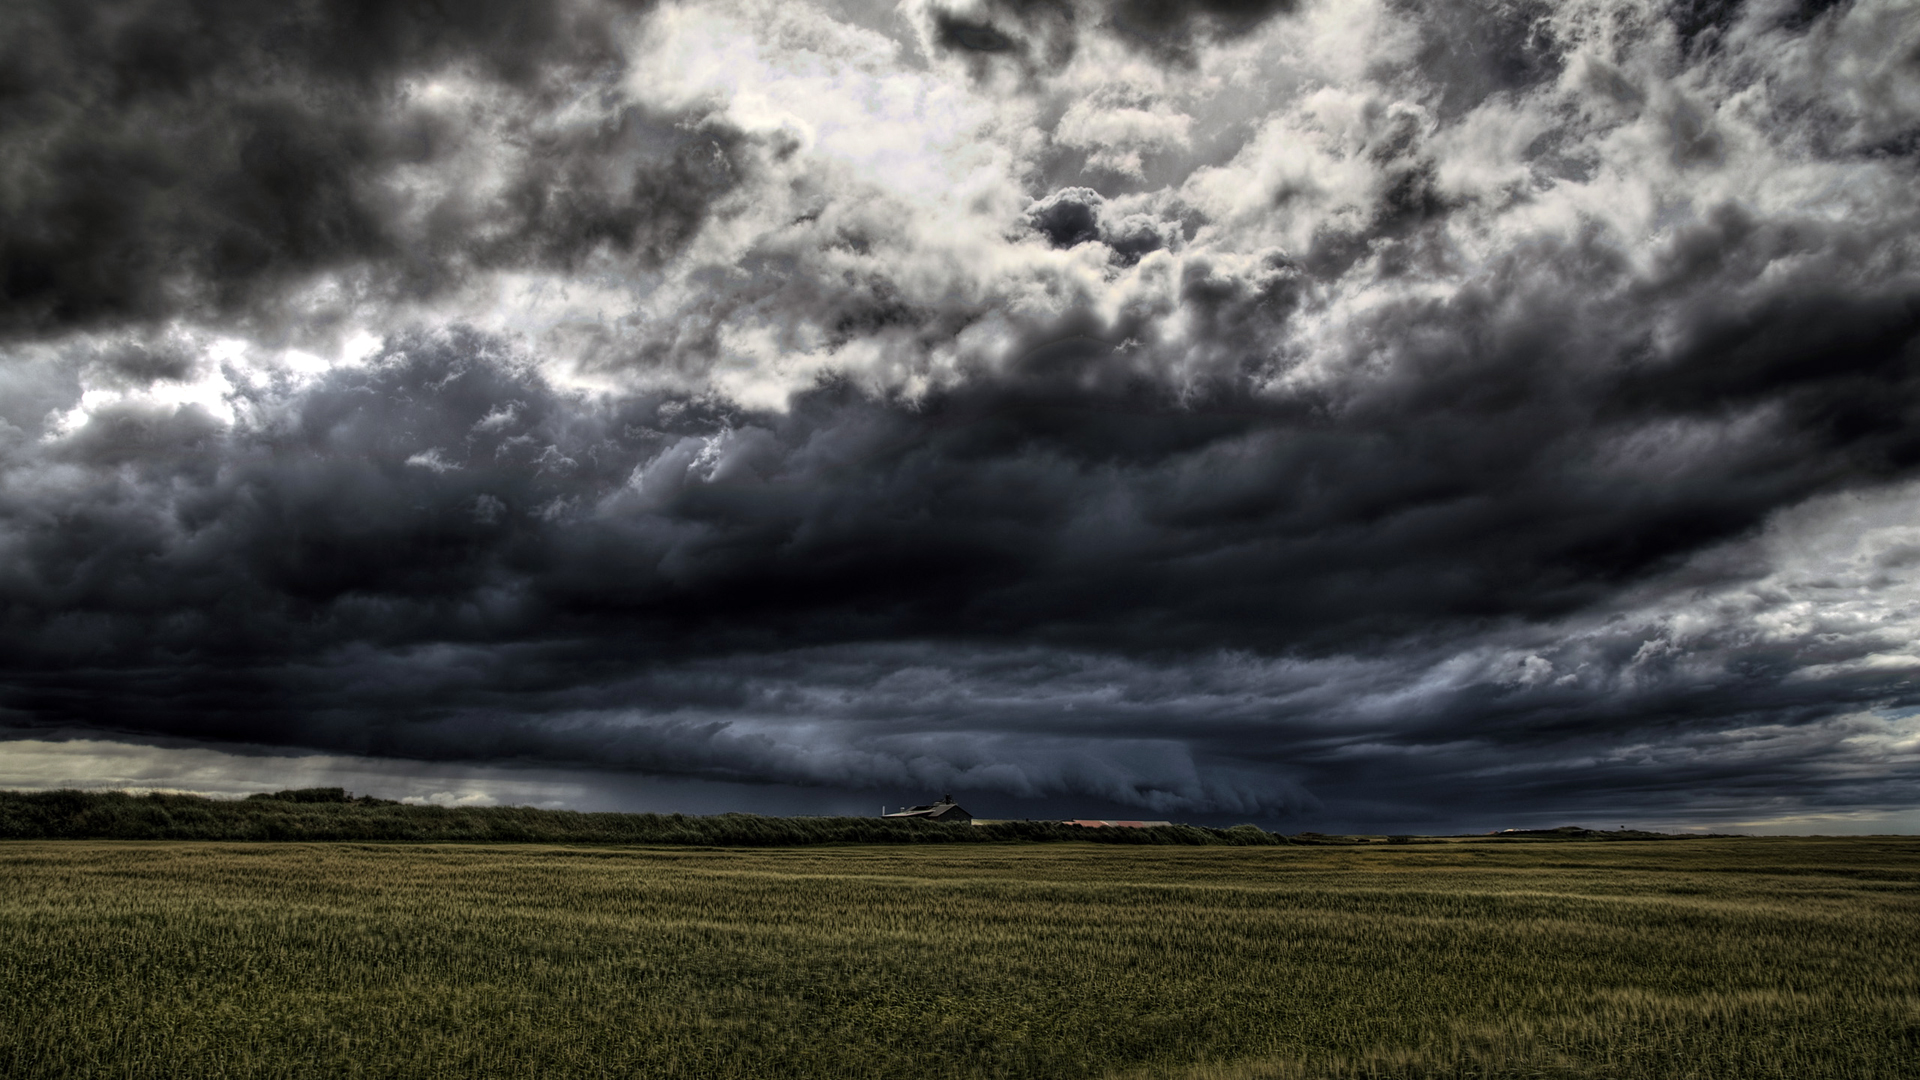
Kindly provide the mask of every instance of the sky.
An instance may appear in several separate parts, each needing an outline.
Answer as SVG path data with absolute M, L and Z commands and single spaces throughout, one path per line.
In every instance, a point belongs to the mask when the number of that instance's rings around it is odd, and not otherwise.
M 1907 0 L 735 0 L 484 0 L 448 5 L 332 0 L 19 0 L 0 9 L 0 787 L 176 790 L 228 795 L 315 784 L 445 805 L 869 814 L 950 792 L 979 817 L 1141 817 L 1298 830 L 1449 832 L 1568 824 L 1787 832 L 1920 832 L 1920 20 Z

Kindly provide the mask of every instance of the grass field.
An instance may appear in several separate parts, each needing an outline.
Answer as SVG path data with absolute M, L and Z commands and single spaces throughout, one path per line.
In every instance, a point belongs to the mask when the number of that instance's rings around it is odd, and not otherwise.
M 1348 1076 L 1819 1078 L 1920 1076 L 1920 839 L 1745 839 L 1605 844 L 1492 842 L 1352 848 L 967 845 L 718 850 L 691 848 L 32 842 L 0 843 L 0 1075 L 11 1077 L 446 1076 L 1254 1078 Z

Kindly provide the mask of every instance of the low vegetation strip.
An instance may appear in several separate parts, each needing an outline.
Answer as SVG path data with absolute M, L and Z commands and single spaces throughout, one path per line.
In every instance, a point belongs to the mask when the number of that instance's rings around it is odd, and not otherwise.
M 1179 824 L 1139 828 L 1088 828 L 1068 822 L 999 820 L 957 824 L 909 818 L 835 817 L 769 817 L 747 814 L 703 816 L 638 813 L 588 813 L 520 807 L 441 807 L 354 796 L 338 787 L 293 790 L 232 800 L 163 793 L 139 794 L 69 790 L 34 792 L 0 791 L 0 839 L 120 839 L 124 840 L 613 843 L 754 847 L 863 843 L 967 843 L 1072 841 L 1113 844 L 1247 846 L 1280 845 L 1334 846 L 1372 842 L 1431 842 L 1433 838 L 1331 836 L 1307 831 L 1289 837 L 1248 824 L 1219 828 Z M 1570 827 L 1550 830 L 1507 831 L 1484 842 L 1669 840 L 1701 837 L 1626 831 L 1599 831 Z
M 1090 829 L 1058 822 L 1004 821 L 974 826 L 912 819 L 849 817 L 771 817 L 743 814 L 705 816 L 583 812 L 516 807 L 445 807 L 349 797 L 343 789 L 322 787 L 226 801 L 190 795 L 76 791 L 0 792 L 0 839 L 89 839 L 247 841 L 358 841 L 532 843 L 615 843 L 754 847 L 862 843 L 897 844 L 1074 841 L 1119 844 L 1241 846 L 1283 844 L 1288 840 L 1249 824 L 1225 829 L 1180 825 L 1155 827 Z
M 0 1072 L 12 1077 L 586 1077 L 1109 1078 L 1113 1080 L 1309 1080 L 1328 1077 L 1641 1078 L 1913 1078 L 1920 1038 L 1920 840 L 1705 839 L 1697 842 L 1274 846 L 911 845 L 734 849 L 621 846 L 15 842 L 0 844 Z

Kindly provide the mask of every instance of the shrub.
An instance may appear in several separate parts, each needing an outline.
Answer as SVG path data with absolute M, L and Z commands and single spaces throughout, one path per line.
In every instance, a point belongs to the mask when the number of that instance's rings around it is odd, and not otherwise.
M 274 801 L 298 803 L 348 803 L 354 801 L 345 788 L 338 787 L 318 787 L 312 788 L 282 790 L 274 793 L 258 793 L 247 796 L 249 801 Z

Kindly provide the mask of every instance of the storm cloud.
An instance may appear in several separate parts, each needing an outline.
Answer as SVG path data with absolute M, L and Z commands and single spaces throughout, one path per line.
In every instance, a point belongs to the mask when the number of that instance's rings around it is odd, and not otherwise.
M 975 807 L 1125 806 L 1196 819 L 1446 828 L 1578 818 L 1704 824 L 1910 809 L 1920 788 L 1920 21 L 1898 3 L 1453 2 L 808 4 L 232 5 L 178 1 L 9 8 L 0 101 L 0 718 L 15 735 L 356 756 L 430 774 L 506 765 L 853 793 L 954 790 Z

